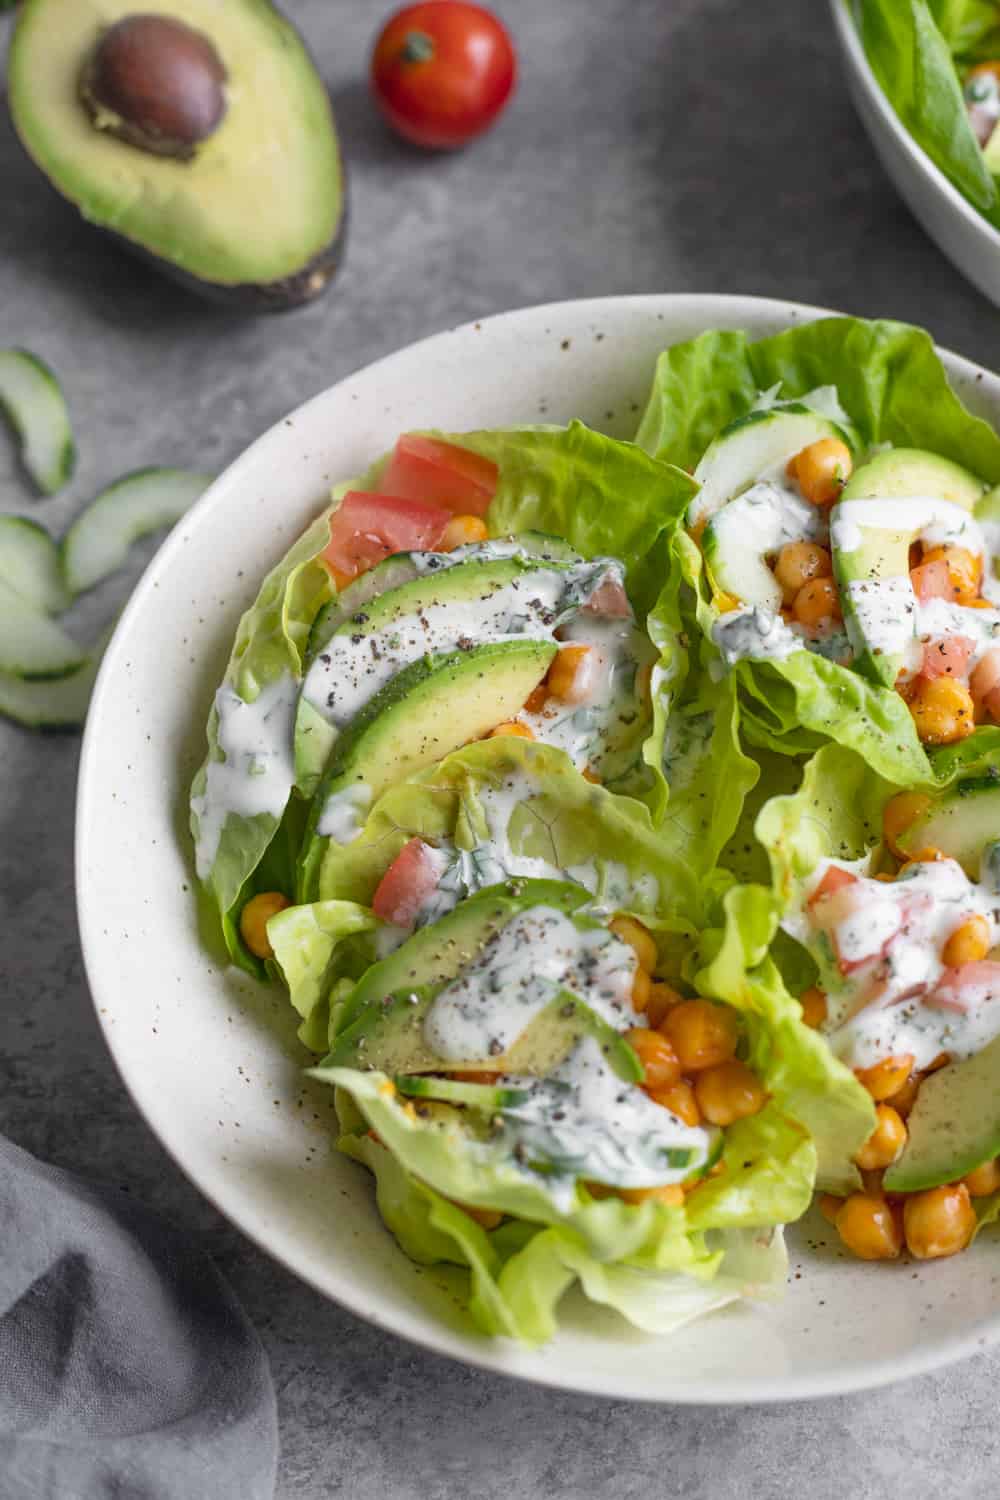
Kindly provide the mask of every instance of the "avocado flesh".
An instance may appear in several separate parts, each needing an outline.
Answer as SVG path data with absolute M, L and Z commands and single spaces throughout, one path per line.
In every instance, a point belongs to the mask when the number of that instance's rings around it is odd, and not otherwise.
M 923 1081 L 907 1123 L 909 1135 L 902 1155 L 885 1173 L 884 1186 L 889 1191 L 903 1193 L 915 1192 L 955 1181 L 1000 1154 L 1000 1090 L 996 1087 L 1000 1071 L 1000 1037 L 974 1056 L 940 1069 Z
M 213 43 L 228 70 L 227 109 L 221 124 L 188 162 L 154 156 L 94 127 L 76 94 L 79 70 L 101 29 L 135 12 L 135 0 L 25 0 L 15 29 L 8 62 L 9 101 L 15 127 L 28 154 L 56 188 L 90 222 L 116 236 L 168 274 L 206 295 L 254 310 L 278 310 L 310 300 L 327 286 L 341 258 L 345 191 L 339 150 L 326 91 L 296 31 L 266 0 L 230 0 L 224 7 L 205 0 L 162 0 L 155 9 L 201 31 Z
M 950 521 L 969 515 L 983 494 L 983 486 L 972 474 L 938 455 L 914 449 L 895 449 L 878 456 L 855 471 L 831 515 L 831 554 L 847 632 L 854 651 L 854 668 L 880 685 L 892 687 L 904 662 L 906 646 L 913 635 L 915 604 L 909 578 L 909 547 L 935 518 L 935 510 Z M 863 514 L 867 501 L 873 504 L 872 525 L 864 523 Z M 924 502 L 907 516 L 904 501 Z M 881 501 L 881 513 L 874 508 Z
M 517 713 L 545 673 L 557 650 L 555 642 L 516 638 L 446 655 L 425 657 L 407 667 L 379 692 L 357 717 L 349 730 L 336 743 L 333 759 L 314 797 L 299 866 L 300 901 L 319 899 L 322 888 L 322 863 L 331 839 L 317 832 L 330 799 L 358 788 L 369 807 L 388 786 L 402 780 L 488 732 Z

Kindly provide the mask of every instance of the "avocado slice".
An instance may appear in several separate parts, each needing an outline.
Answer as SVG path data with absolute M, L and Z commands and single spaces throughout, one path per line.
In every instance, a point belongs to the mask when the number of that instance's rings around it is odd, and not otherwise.
M 884 1186 L 888 1191 L 902 1193 L 915 1192 L 952 1182 L 1000 1154 L 1000 1090 L 996 1087 L 1000 1071 L 1000 1037 L 971 1057 L 942 1068 L 923 1081 L 908 1121 L 908 1141 L 899 1159 L 885 1172 Z
M 519 556 L 499 559 L 473 559 L 439 572 L 421 573 L 377 596 L 339 624 L 326 643 L 327 650 L 316 653 L 302 685 L 296 717 L 294 744 L 296 784 L 306 798 L 313 796 L 342 730 L 323 711 L 323 704 L 332 683 L 338 687 L 336 665 L 331 667 L 328 652 L 336 653 L 337 642 L 348 636 L 353 645 L 406 619 L 418 619 L 431 609 L 439 618 L 442 606 L 453 607 L 457 633 L 450 647 L 437 650 L 451 649 L 463 632 L 471 643 L 481 639 L 498 593 L 511 585 L 517 586 L 526 575 L 566 571 L 563 564 L 543 564 Z M 542 622 L 545 612 L 536 597 L 531 610 L 532 591 L 526 588 L 524 596 L 524 624 L 526 634 L 535 623 L 544 637 L 550 632 Z M 387 582 L 394 577 L 405 577 L 405 567 L 389 573 L 390 558 L 385 564 Z M 405 653 L 398 659 L 401 671 L 409 659 Z M 412 658 L 413 641 L 408 646 Z
M 591 900 L 586 889 L 566 882 L 542 880 L 514 880 L 483 890 L 468 898 L 434 923 L 419 929 L 392 953 L 370 967 L 358 983 L 341 1012 L 341 1028 L 345 1028 L 369 1005 L 380 1004 L 398 990 L 438 984 L 454 977 L 473 960 L 484 943 L 519 912 L 541 904 L 571 914 Z
M 854 449 L 857 440 L 839 425 L 801 403 L 789 403 L 780 407 L 753 411 L 727 425 L 710 444 L 694 472 L 694 478 L 700 487 L 688 508 L 686 523 L 689 528 L 697 527 L 757 481 L 767 471 L 778 468 L 809 445 L 824 438 L 835 437 Z
M 981 878 L 985 852 L 1000 838 L 1000 769 L 994 774 L 971 777 L 957 783 L 944 794 L 931 800 L 925 812 L 897 839 L 898 847 L 911 856 L 923 849 L 934 848 L 958 862 L 971 880 Z
M 299 901 L 318 899 L 324 855 L 334 834 L 342 844 L 357 835 L 367 809 L 386 788 L 474 740 L 517 713 L 546 672 L 557 650 L 556 643 L 525 638 L 496 642 L 462 652 L 426 657 L 404 669 L 368 703 L 337 743 L 331 763 L 313 800 L 299 863 Z
M 345 222 L 344 174 L 327 92 L 297 31 L 267 0 L 229 0 L 225 5 L 193 0 L 158 0 L 155 16 L 139 15 L 133 0 L 26 0 L 19 12 L 8 59 L 8 97 L 15 128 L 28 154 L 54 187 L 92 223 L 178 281 L 211 298 L 248 311 L 279 311 L 313 300 L 330 284 L 342 257 Z
M 892 687 L 915 635 L 916 602 L 909 576 L 909 546 L 931 528 L 944 541 L 981 550 L 981 539 L 971 512 L 985 489 L 975 477 L 948 460 L 923 450 L 899 449 L 882 454 L 855 471 L 831 517 L 831 552 L 847 633 L 854 651 L 854 668 L 878 684 Z
M 320 1067 L 351 1067 L 399 1074 L 433 1070 L 452 1071 L 493 1071 L 542 1077 L 561 1062 L 584 1035 L 597 1040 L 612 1069 L 626 1082 L 641 1082 L 645 1074 L 638 1058 L 626 1039 L 569 990 L 564 990 L 528 1025 L 508 1051 L 495 1056 L 442 1059 L 426 1042 L 423 1023 L 436 995 L 434 988 L 408 989 L 364 1010 L 349 1028 L 339 1033 L 328 1056 L 321 1061 Z

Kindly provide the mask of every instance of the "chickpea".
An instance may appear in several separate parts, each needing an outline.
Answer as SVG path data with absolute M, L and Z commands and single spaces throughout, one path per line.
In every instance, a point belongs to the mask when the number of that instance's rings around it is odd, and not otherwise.
M 942 949 L 942 960 L 946 966 L 957 967 L 965 963 L 978 962 L 984 959 L 990 951 L 990 925 L 982 914 L 975 914 L 961 923 L 950 935 Z
M 965 1176 L 962 1180 L 971 1197 L 979 1197 L 990 1196 L 1000 1190 L 1000 1163 L 996 1158 L 984 1163 Z
M 791 604 L 802 587 L 813 578 L 831 577 L 832 573 L 832 562 L 829 552 L 820 545 L 805 541 L 797 541 L 785 545 L 779 553 L 773 570 L 775 578 L 781 588 L 786 604 Z
M 912 1073 L 898 1090 L 894 1094 L 890 1095 L 887 1101 L 905 1122 L 913 1108 L 924 1076 L 918 1073 Z
M 483 1208 L 461 1203 L 455 1203 L 457 1207 L 461 1208 L 465 1213 L 485 1230 L 489 1231 L 498 1227 L 504 1217 L 502 1212 L 487 1208 Z
M 584 780 L 594 785 L 603 785 L 601 778 L 589 767 L 585 767 L 581 773 Z
M 844 1200 L 834 1222 L 842 1241 L 853 1254 L 864 1260 L 884 1260 L 897 1258 L 902 1250 L 903 1237 L 897 1217 L 884 1198 L 868 1193 L 854 1193 Z
M 518 737 L 533 741 L 535 737 L 530 727 L 516 720 L 502 722 L 491 731 L 488 737 Z
M 739 1033 L 739 1019 L 737 1013 L 729 1008 L 704 999 L 686 1000 L 670 1010 L 662 1024 L 662 1031 L 672 1042 L 683 1071 L 687 1073 L 699 1071 L 729 1060 L 734 1055 Z
M 918 1259 L 944 1258 L 964 1250 L 970 1242 L 977 1222 L 967 1186 L 963 1182 L 939 1187 L 906 1196 L 903 1210 L 904 1230 L 909 1251 Z
M 484 541 L 489 537 L 488 528 L 482 519 L 474 515 L 456 514 L 446 523 L 438 547 L 439 551 L 448 552 L 460 546 Z
M 759 1079 L 745 1063 L 735 1059 L 725 1062 L 699 1072 L 694 1082 L 695 1097 L 702 1116 L 712 1125 L 725 1126 L 760 1112 L 766 1100 L 766 1095 Z
M 826 620 L 841 620 L 842 612 L 835 582 L 831 577 L 818 577 L 805 583 L 795 596 L 792 606 L 794 618 L 800 623 L 807 626 L 815 626 Z
M 645 1013 L 649 1025 L 657 1029 L 662 1029 L 663 1022 L 671 1008 L 683 1002 L 683 996 L 669 985 L 655 980 L 651 986 Z
M 947 676 L 932 679 L 920 679 L 909 705 L 921 743 L 934 745 L 954 743 L 970 735 L 975 730 L 975 711 L 971 693 L 964 683 Z
M 549 692 L 544 680 L 534 688 L 526 700 L 524 706 L 525 711 L 535 714 L 542 712 L 549 698 Z
M 856 1070 L 856 1077 L 877 1103 L 888 1100 L 902 1088 L 912 1071 L 915 1059 L 912 1054 L 892 1055 L 869 1068 Z
M 280 892 L 273 891 L 260 893 L 249 900 L 241 911 L 239 923 L 241 936 L 247 948 L 259 959 L 271 959 L 274 955 L 274 951 L 267 933 L 267 923 L 271 917 L 290 906 L 288 899 Z
M 593 691 L 596 656 L 593 648 L 587 645 L 573 644 L 561 647 L 549 669 L 546 680 L 550 695 L 565 703 L 574 704 L 586 702 Z
M 647 1009 L 652 983 L 648 972 L 641 968 L 636 970 L 633 981 L 631 1000 L 633 1009 L 641 1013 Z
M 671 1207 L 683 1206 L 685 1192 L 679 1183 L 643 1188 L 627 1188 L 619 1189 L 619 1196 L 627 1203 L 637 1205 L 650 1201 L 656 1202 Z
M 876 1106 L 876 1124 L 872 1133 L 855 1157 L 856 1164 L 864 1170 L 875 1170 L 887 1167 L 896 1160 L 904 1148 L 907 1137 L 907 1128 L 902 1118 L 895 1108 L 885 1102 Z
M 637 1055 L 644 1069 L 644 1084 L 649 1091 L 655 1092 L 675 1083 L 681 1078 L 681 1068 L 675 1050 L 668 1039 L 660 1032 L 637 1026 L 625 1033 L 625 1039 Z
M 822 1216 L 830 1223 L 835 1225 L 837 1217 L 844 1203 L 844 1199 L 830 1194 L 820 1194 L 817 1200 L 817 1205 Z
M 907 857 L 904 851 L 899 847 L 898 840 L 911 826 L 927 812 L 931 804 L 930 795 L 919 792 L 908 791 L 900 793 L 889 799 L 883 809 L 883 839 L 893 854 L 902 860 Z
M 981 558 L 965 548 L 954 546 L 938 546 L 926 551 L 923 558 L 923 565 L 944 562 L 947 568 L 953 601 L 961 605 L 973 602 L 978 596 L 982 570 Z
M 807 446 L 796 457 L 794 475 L 806 499 L 820 507 L 830 506 L 836 502 L 852 472 L 853 464 L 850 449 L 840 439 L 824 438 Z
M 802 1019 L 804 1024 L 813 1029 L 819 1029 L 827 1018 L 827 998 L 825 992 L 813 985 L 799 996 L 799 1002 L 802 1008 Z
M 662 1088 L 649 1091 L 650 1098 L 656 1103 L 665 1108 L 680 1119 L 683 1123 L 693 1127 L 699 1125 L 701 1118 L 700 1113 L 692 1084 L 682 1079 L 677 1082 Z
M 620 913 L 610 920 L 609 928 L 619 939 L 626 943 L 634 950 L 639 966 L 651 974 L 655 970 L 658 960 L 658 953 L 655 939 L 647 927 L 636 918 Z

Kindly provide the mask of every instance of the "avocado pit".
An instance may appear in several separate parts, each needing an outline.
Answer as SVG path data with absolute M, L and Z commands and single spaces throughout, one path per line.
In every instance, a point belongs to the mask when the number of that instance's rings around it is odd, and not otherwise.
M 136 14 L 122 19 L 104 31 L 82 65 L 78 94 L 95 127 L 151 154 L 189 161 L 199 145 L 216 131 L 226 112 L 226 69 L 211 39 L 182 21 L 160 14 Z

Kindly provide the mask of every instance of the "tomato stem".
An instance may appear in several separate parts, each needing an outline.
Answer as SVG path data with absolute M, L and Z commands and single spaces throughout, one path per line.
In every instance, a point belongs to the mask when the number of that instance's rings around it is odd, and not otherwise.
M 433 39 L 426 33 L 419 31 L 411 31 L 406 34 L 400 52 L 400 60 L 405 63 L 418 63 L 432 60 L 435 54 L 435 47 Z

